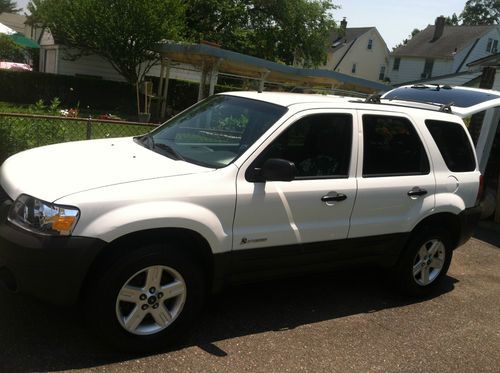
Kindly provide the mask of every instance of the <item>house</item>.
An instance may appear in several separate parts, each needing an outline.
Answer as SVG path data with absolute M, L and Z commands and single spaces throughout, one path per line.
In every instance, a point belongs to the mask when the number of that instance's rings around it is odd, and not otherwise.
M 38 36 L 39 38 L 41 32 L 41 28 L 32 27 L 26 23 L 27 17 L 23 15 L 12 13 L 0 13 L 0 23 L 1 23 L 17 32 L 22 34 L 27 37 L 33 40 L 38 41 Z
M 387 68 L 389 60 L 389 51 L 383 38 L 375 27 L 365 27 L 347 28 L 347 22 L 345 18 L 341 22 L 341 27 L 339 31 L 333 31 L 330 36 L 330 44 L 327 54 L 327 63 L 322 68 L 373 81 L 384 81 L 386 76 Z
M 39 71 L 48 73 L 84 77 L 89 77 L 107 80 L 125 82 L 125 78 L 116 71 L 109 62 L 97 55 L 86 55 L 82 56 L 77 59 L 72 58 L 76 53 L 63 45 L 57 43 L 50 31 L 51 30 L 45 29 L 42 34 L 40 40 L 40 62 Z M 171 79 L 175 79 L 195 82 L 199 81 L 201 74 L 196 68 L 187 64 L 173 66 L 170 72 Z M 148 75 L 158 77 L 160 76 L 160 65 L 152 67 Z
M 470 73 L 467 65 L 473 61 L 495 54 L 499 50 L 500 30 L 500 25 L 460 26 L 445 26 L 445 18 L 441 16 L 436 19 L 435 25 L 430 25 L 418 33 L 404 45 L 400 46 L 393 51 L 390 58 L 390 68 L 387 74 L 392 84 L 398 85 L 411 82 L 429 82 L 437 78 L 449 76 L 455 77 L 462 75 L 462 85 L 475 78 Z

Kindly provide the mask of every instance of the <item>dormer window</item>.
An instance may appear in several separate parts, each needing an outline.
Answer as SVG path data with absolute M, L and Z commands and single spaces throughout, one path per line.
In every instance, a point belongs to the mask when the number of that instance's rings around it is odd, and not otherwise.
M 368 41 L 367 49 L 370 50 L 372 49 L 373 45 L 373 41 L 374 40 L 370 39 Z
M 490 38 L 488 38 L 487 46 L 486 47 L 486 51 L 492 53 L 497 53 L 498 49 L 498 40 Z

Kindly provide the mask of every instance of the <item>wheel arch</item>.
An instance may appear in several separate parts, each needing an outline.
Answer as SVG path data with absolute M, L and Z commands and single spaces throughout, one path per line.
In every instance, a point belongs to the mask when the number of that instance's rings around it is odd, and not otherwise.
M 450 212 L 441 212 L 428 216 L 423 219 L 414 227 L 410 236 L 410 239 L 416 235 L 424 229 L 431 229 L 435 230 L 437 229 L 432 227 L 443 227 L 439 229 L 439 231 L 448 233 L 451 240 L 453 249 L 455 249 L 458 245 L 460 237 L 460 221 L 458 216 Z
M 134 232 L 122 236 L 107 244 L 97 255 L 92 262 L 82 283 L 80 290 L 79 299 L 83 297 L 93 279 L 99 276 L 117 257 L 151 244 L 166 243 L 183 241 L 182 247 L 186 249 L 191 258 L 199 263 L 204 270 L 206 285 L 206 289 L 211 289 L 213 280 L 214 262 L 213 253 L 209 243 L 202 235 L 195 231 L 184 228 L 162 228 L 160 229 L 151 229 Z

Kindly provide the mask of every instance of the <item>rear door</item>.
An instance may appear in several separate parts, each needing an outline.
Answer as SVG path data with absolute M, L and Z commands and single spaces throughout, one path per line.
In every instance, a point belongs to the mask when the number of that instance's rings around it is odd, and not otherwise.
M 435 204 L 435 181 L 432 171 L 432 164 L 425 145 L 421 140 L 422 136 L 410 117 L 402 114 L 383 114 L 379 112 L 359 111 L 358 118 L 360 124 L 358 167 L 357 177 L 358 189 L 357 197 L 352 216 L 349 238 L 356 238 L 368 236 L 384 236 L 392 234 L 409 232 L 421 217 L 431 212 Z

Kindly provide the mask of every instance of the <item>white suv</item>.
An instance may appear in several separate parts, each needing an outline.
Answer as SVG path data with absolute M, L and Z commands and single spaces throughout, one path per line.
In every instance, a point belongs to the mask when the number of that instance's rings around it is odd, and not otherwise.
M 243 92 L 217 95 L 204 100 L 148 134 L 140 137 L 66 143 L 24 151 L 6 160 L 0 172 L 0 279 L 7 287 L 58 304 L 83 303 L 91 326 L 114 344 L 130 350 L 155 349 L 183 334 L 201 306 L 205 294 L 229 282 L 233 283 L 360 264 L 394 268 L 400 288 L 418 296 L 432 291 L 448 270 L 454 249 L 469 238 L 480 213 L 477 207 L 481 176 L 470 137 L 461 118 L 429 105 L 415 109 L 409 101 L 365 100 L 333 96 Z

